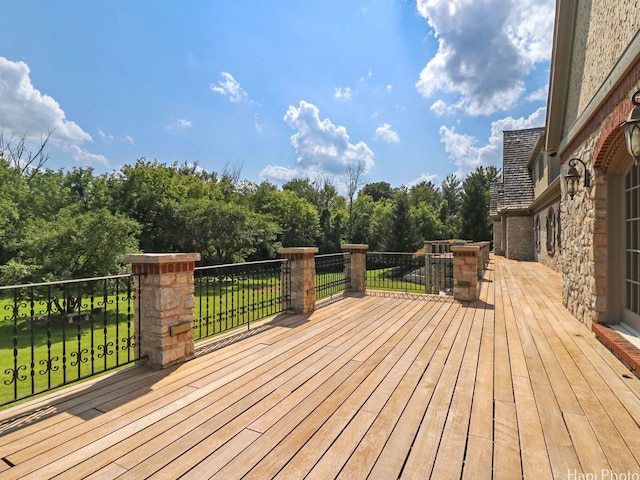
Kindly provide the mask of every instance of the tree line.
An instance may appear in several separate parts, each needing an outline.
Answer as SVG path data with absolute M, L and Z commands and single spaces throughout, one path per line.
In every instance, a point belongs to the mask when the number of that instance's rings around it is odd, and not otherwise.
M 125 272 L 122 255 L 137 252 L 200 252 L 205 265 L 275 258 L 280 246 L 317 246 L 321 253 L 339 252 L 342 243 L 367 243 L 372 251 L 417 251 L 426 240 L 459 238 L 490 241 L 492 233 L 489 211 L 489 183 L 499 179 L 500 171 L 493 167 L 479 167 L 464 180 L 449 174 L 438 187 L 429 180 L 410 187 L 392 187 L 387 181 L 360 185 L 361 177 L 350 175 L 348 196 L 341 195 L 329 180 L 292 179 L 279 187 L 267 181 L 256 183 L 241 179 L 239 169 L 225 169 L 222 173 L 208 172 L 196 165 L 165 164 L 143 158 L 112 173 L 97 175 L 91 167 L 55 171 L 44 167 L 43 156 L 21 158 L 0 142 L 0 284 L 7 285 L 108 275 Z

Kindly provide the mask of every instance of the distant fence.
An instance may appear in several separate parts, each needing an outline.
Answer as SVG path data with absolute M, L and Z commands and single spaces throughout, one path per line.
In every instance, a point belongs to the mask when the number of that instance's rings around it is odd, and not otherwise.
M 274 260 L 270 261 L 250 262 L 216 266 L 196 267 L 194 271 L 195 292 L 194 319 L 194 339 L 202 339 L 245 325 L 249 328 L 250 323 L 288 310 L 290 302 L 290 277 L 287 260 Z
M 136 337 L 134 310 L 140 307 L 134 304 L 141 301 L 134 288 L 134 275 L 123 275 L 97 278 L 4 287 L 0 287 L 0 406 L 19 400 L 111 370 L 138 360 L 140 356 L 140 339 Z
M 366 257 L 366 275 L 367 289 L 400 291 L 410 293 L 443 294 L 451 294 L 453 290 L 453 255 L 445 253 L 419 253 L 367 252 Z

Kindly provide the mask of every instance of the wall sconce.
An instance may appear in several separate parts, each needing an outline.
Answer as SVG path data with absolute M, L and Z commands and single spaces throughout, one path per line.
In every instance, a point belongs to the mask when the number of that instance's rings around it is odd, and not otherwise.
M 581 159 L 577 158 L 573 158 L 568 161 L 569 168 L 566 175 L 564 176 L 567 188 L 567 192 L 572 200 L 578 188 L 579 180 L 582 177 L 576 168 L 576 162 L 582 164 L 584 172 L 584 188 L 591 186 L 590 178 L 590 174 L 585 163 Z
M 627 149 L 629 153 L 634 159 L 637 165 L 640 160 L 640 101 L 637 99 L 640 98 L 640 91 L 637 91 L 632 95 L 631 100 L 634 106 L 633 110 L 630 112 L 628 120 L 621 125 L 624 130 L 626 139 Z

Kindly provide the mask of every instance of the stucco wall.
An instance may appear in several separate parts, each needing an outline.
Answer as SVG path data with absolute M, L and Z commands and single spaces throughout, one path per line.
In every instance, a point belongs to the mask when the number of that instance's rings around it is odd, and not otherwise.
M 506 235 L 505 256 L 510 259 L 518 260 L 529 261 L 534 259 L 534 254 L 532 233 L 533 229 L 533 216 L 508 216 L 502 220 L 506 222 Z
M 570 84 L 566 110 L 565 135 L 596 94 L 605 81 L 625 50 L 640 28 L 637 0 L 577 0 L 577 8 L 576 29 L 573 40 L 573 52 L 570 70 Z

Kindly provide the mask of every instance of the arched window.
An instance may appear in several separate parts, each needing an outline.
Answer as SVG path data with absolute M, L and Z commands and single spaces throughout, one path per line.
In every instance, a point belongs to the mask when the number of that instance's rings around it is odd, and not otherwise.
M 541 238 L 540 225 L 540 218 L 538 214 L 535 218 L 534 232 L 535 244 L 535 248 L 537 252 L 539 252 L 541 247 L 541 241 L 540 236 Z

